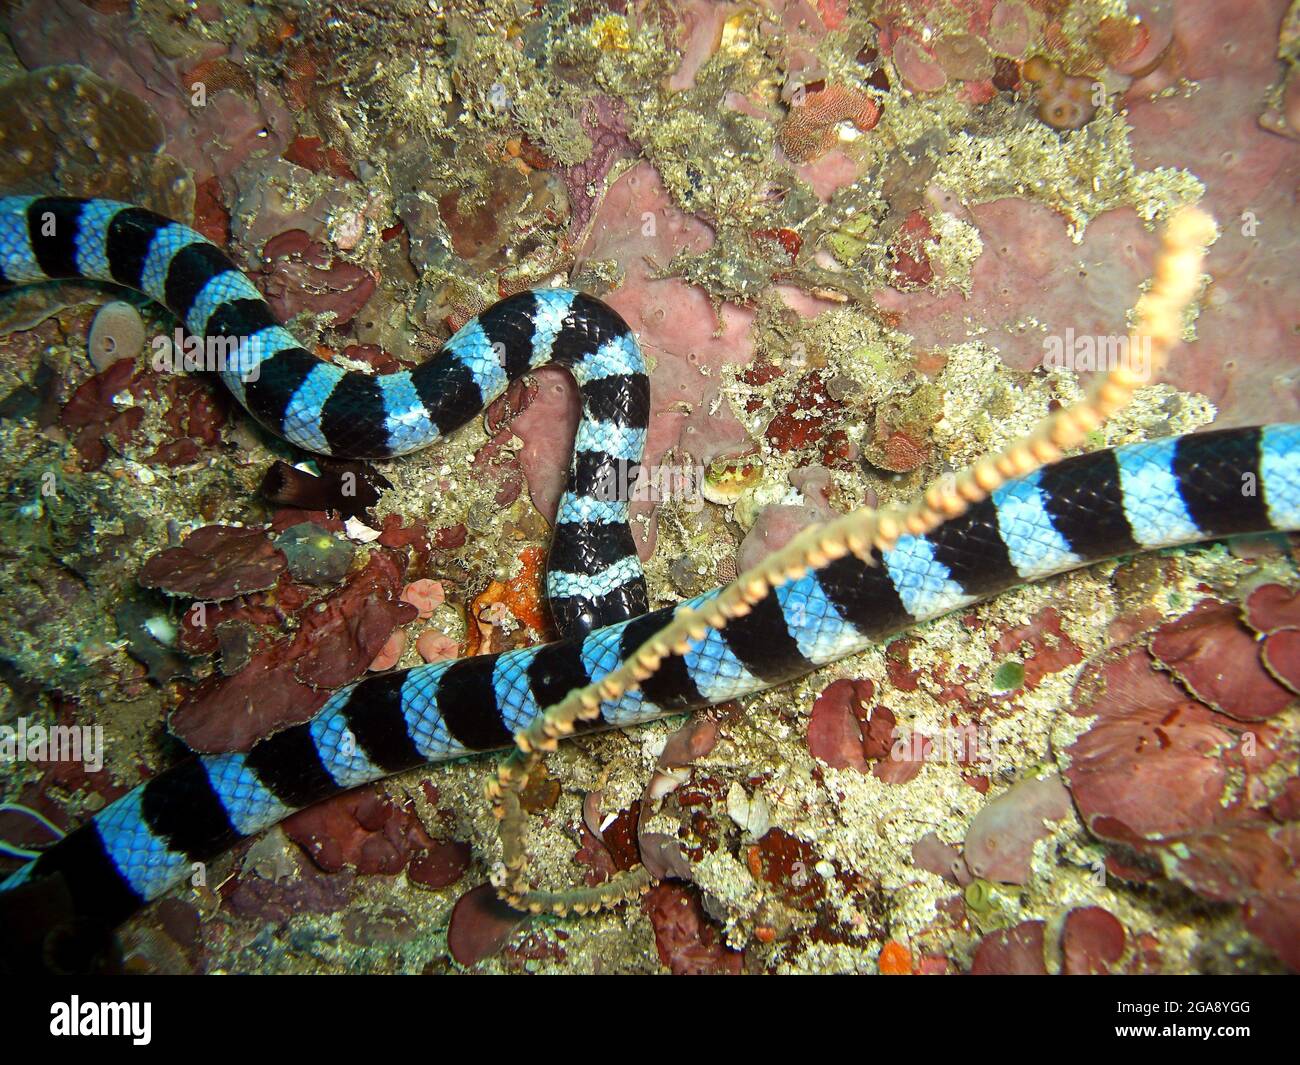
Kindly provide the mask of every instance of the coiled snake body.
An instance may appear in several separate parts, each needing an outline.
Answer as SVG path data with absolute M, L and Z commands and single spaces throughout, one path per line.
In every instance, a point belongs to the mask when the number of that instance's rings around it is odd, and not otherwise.
M 194 334 L 241 339 L 239 363 L 221 374 L 234 395 L 264 426 L 309 451 L 353 457 L 398 455 L 426 446 L 465 422 L 527 370 L 551 361 L 569 367 L 581 388 L 583 411 L 566 491 L 560 505 L 546 586 L 562 639 L 544 645 L 376 675 L 336 692 L 311 720 L 262 740 L 248 752 L 192 757 L 133 789 L 9 878 L 0 890 L 61 874 L 78 915 L 111 925 L 190 875 L 192 867 L 299 809 L 339 792 L 419 765 L 509 746 L 515 733 L 567 694 L 605 677 L 681 608 L 705 605 L 717 590 L 675 607 L 646 613 L 647 599 L 623 500 L 606 498 L 600 484 L 627 484 L 642 454 L 649 409 L 648 381 L 638 346 L 621 317 L 596 299 L 564 289 L 539 290 L 504 299 L 456 332 L 441 354 L 413 371 L 376 377 L 342 370 L 307 353 L 276 321 L 254 286 L 214 245 L 184 226 L 133 206 L 96 199 L 0 198 L 0 280 L 13 284 L 82 276 L 137 288 L 171 309 Z M 849 553 L 767 593 L 748 612 L 669 655 L 641 687 L 603 704 L 594 727 L 621 727 L 747 695 L 792 679 L 916 624 L 1018 585 L 1112 556 L 1238 534 L 1300 528 L 1300 424 L 1201 433 L 1083 454 L 1009 481 L 984 500 L 924 536 L 904 536 L 869 563 Z

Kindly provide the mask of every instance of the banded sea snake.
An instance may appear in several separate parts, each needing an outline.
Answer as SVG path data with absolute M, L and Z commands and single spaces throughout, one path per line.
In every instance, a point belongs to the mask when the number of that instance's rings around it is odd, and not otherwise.
M 470 419 L 526 371 L 551 361 L 568 367 L 580 385 L 583 410 L 567 487 L 558 515 L 546 587 L 562 638 L 549 644 L 376 675 L 336 692 L 311 720 L 260 741 L 248 753 L 196 756 L 166 770 L 111 804 L 0 884 L 0 891 L 29 890 L 46 878 L 58 879 L 77 918 L 111 926 L 190 875 L 191 868 L 301 808 L 339 792 L 416 766 L 510 746 L 520 731 L 537 736 L 545 710 L 603 682 L 609 695 L 577 729 L 621 727 L 731 699 L 786 682 L 923 621 L 1036 580 L 1108 557 L 1238 534 L 1300 529 L 1300 424 L 1220 430 L 1081 454 L 1020 475 L 996 477 L 947 517 L 885 539 L 885 550 L 821 552 L 803 575 L 760 583 L 723 626 L 700 625 L 638 673 L 639 688 L 618 682 L 635 652 L 677 618 L 708 615 L 723 600 L 718 589 L 674 607 L 646 613 L 647 598 L 623 502 L 598 499 L 594 487 L 612 473 L 624 485 L 644 448 L 650 388 L 637 343 L 621 317 L 598 300 L 566 289 L 535 290 L 502 300 L 457 331 L 438 356 L 412 371 L 378 377 L 338 369 L 307 352 L 277 323 L 256 288 L 219 249 L 186 227 L 132 205 L 66 197 L 0 198 L 0 282 L 10 285 L 73 277 L 108 281 L 141 291 L 173 311 L 194 335 L 242 338 L 240 363 L 222 378 L 247 411 L 278 435 L 312 452 L 351 457 L 396 456 L 424 447 Z

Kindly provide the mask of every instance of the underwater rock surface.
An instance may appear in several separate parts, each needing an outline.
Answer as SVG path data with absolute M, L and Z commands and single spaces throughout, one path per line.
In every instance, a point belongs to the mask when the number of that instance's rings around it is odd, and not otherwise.
M 648 492 L 633 505 L 633 529 L 655 607 L 713 588 L 814 520 L 911 495 L 1073 399 L 1126 326 L 1156 247 L 1155 227 L 1179 204 L 1202 203 L 1221 227 L 1183 349 L 1090 446 L 1300 416 L 1299 16 L 1288 0 L 887 0 L 721 4 L 692 0 L 243 5 L 18 0 L 0 45 L 0 187 L 7 193 L 59 193 L 128 199 L 197 227 L 246 270 L 306 349 L 339 366 L 392 372 L 424 361 L 463 323 L 505 294 L 559 283 L 599 295 L 629 321 L 651 366 L 646 468 L 681 473 L 682 492 Z M 596 884 L 640 863 L 669 878 L 615 913 L 537 920 L 508 910 L 485 882 L 501 848 L 483 790 L 490 758 L 414 770 L 310 809 L 215 861 L 204 887 L 179 889 L 129 922 L 121 936 L 132 972 L 1275 972 L 1300 968 L 1300 587 L 1295 538 L 1130 557 L 1008 593 L 783 687 L 702 714 L 564 744 L 525 795 L 538 878 L 547 885 Z M 24 719 L 104 730 L 105 765 L 0 761 L 0 795 L 68 830 L 189 748 L 234 752 L 314 714 L 332 691 L 376 669 L 527 646 L 553 637 L 540 588 L 580 400 L 563 373 L 546 368 L 428 452 L 364 465 L 310 458 L 260 430 L 211 378 L 159 368 L 179 325 L 155 304 L 69 283 L 1 294 L 0 725 Z M 35 846 L 38 831 L 6 814 L 0 839 Z

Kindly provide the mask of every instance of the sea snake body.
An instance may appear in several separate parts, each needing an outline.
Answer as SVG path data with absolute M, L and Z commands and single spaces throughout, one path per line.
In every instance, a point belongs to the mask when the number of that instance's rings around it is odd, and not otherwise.
M 504 299 L 459 330 L 437 357 L 412 371 L 378 377 L 345 372 L 307 353 L 276 321 L 254 286 L 218 249 L 193 231 L 135 206 L 70 198 L 0 198 L 0 270 L 9 284 L 85 276 L 137 288 L 171 309 L 195 335 L 244 338 L 240 366 L 222 377 L 244 406 L 268 428 L 308 450 L 352 456 L 395 456 L 426 445 L 468 420 L 514 378 L 548 361 L 569 367 L 582 389 L 583 413 L 566 493 L 560 505 L 548 589 L 563 639 L 543 645 L 376 675 L 336 692 L 309 722 L 282 730 L 244 752 L 193 757 L 159 774 L 108 806 L 1 884 L 6 891 L 61 873 L 77 916 L 112 925 L 191 875 L 192 868 L 299 809 L 346 789 L 424 764 L 509 746 L 515 733 L 572 690 L 601 679 L 670 619 L 674 609 L 707 603 L 716 590 L 676 607 L 645 613 L 646 597 L 623 502 L 596 491 L 602 478 L 625 475 L 640 461 L 648 416 L 648 383 L 636 341 L 618 315 L 595 299 L 568 290 L 544 289 Z M 1245 533 L 1300 529 L 1300 424 L 1201 433 L 1083 454 L 1008 482 L 983 501 L 923 537 L 907 536 L 869 563 L 849 554 L 769 592 L 745 615 L 692 641 L 686 654 L 672 654 L 640 688 L 602 705 L 600 719 L 578 729 L 621 727 L 743 696 L 790 680 L 914 625 L 1021 584 L 1117 555 Z

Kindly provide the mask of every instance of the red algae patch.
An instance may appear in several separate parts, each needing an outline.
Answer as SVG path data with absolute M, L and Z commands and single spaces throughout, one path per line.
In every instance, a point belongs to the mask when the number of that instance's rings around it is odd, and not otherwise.
M 499 952 L 517 931 L 529 918 L 527 914 L 515 910 L 499 899 L 493 887 L 485 883 L 470 890 L 458 900 L 452 912 L 448 929 L 448 946 L 453 959 L 462 966 L 471 966 Z
M 139 582 L 143 587 L 159 589 L 173 595 L 188 596 L 200 600 L 217 602 L 272 587 L 286 567 L 285 555 L 270 542 L 262 528 L 213 525 L 194 530 L 179 547 L 167 549 L 148 560 L 139 575 Z
M 1045 922 L 1041 920 L 1025 921 L 1009 929 L 1000 930 L 984 937 L 975 952 L 970 970 L 973 975 L 1047 975 L 1048 971 L 1044 960 L 1044 940 Z
M 367 565 L 351 574 L 341 589 L 313 600 L 289 584 L 279 604 L 250 602 L 244 620 L 258 626 L 280 626 L 288 613 L 299 623 L 296 633 L 255 647 L 246 663 L 228 677 L 217 673 L 200 683 L 169 719 L 169 729 L 196 751 L 210 752 L 247 750 L 253 743 L 287 726 L 305 721 L 322 705 L 329 692 L 360 677 L 373 664 L 398 627 L 416 619 L 417 608 L 397 599 L 406 562 L 402 553 L 384 548 L 372 550 Z M 205 650 L 211 650 L 207 621 L 215 625 L 216 647 L 229 632 L 214 615 L 200 625 L 183 628 L 184 639 Z M 239 610 L 223 621 L 239 622 Z
M 1256 632 L 1265 635 L 1285 629 L 1300 629 L 1300 591 L 1292 590 L 1278 584 L 1265 584 L 1254 589 L 1246 599 L 1244 611 L 1245 622 Z
M 410 806 L 394 803 L 378 786 L 354 790 L 321 802 L 292 816 L 282 823 L 285 834 L 304 849 L 316 865 L 325 872 L 334 873 L 347 869 L 363 874 L 395 874 L 407 868 L 409 863 L 436 853 L 441 869 L 437 878 L 453 884 L 464 870 L 466 862 L 459 862 L 459 873 L 451 875 L 456 863 L 442 852 L 450 845 L 429 835 Z M 432 871 L 425 868 L 424 874 L 428 880 Z
M 874 686 L 870 680 L 845 680 L 836 681 L 826 687 L 814 703 L 808 727 L 807 740 L 810 753 L 834 769 L 852 768 L 864 773 L 868 769 L 863 748 L 863 740 L 859 720 L 867 715 L 866 707 L 874 693 Z
M 328 692 L 315 690 L 295 677 L 291 662 L 285 660 L 282 648 L 276 647 L 253 656 L 238 673 L 230 677 L 215 676 L 201 683 L 168 718 L 168 729 L 193 750 L 206 753 L 248 750 L 255 742 L 284 728 L 310 719 L 328 698 Z
M 1112 972 L 1124 954 L 1126 945 L 1126 932 L 1120 921 L 1107 911 L 1098 906 L 1075 908 L 1067 914 L 1062 932 L 1063 971 L 1070 975 L 1102 974 Z
M 1107 867 L 1123 879 L 1150 882 L 1156 868 L 1169 880 L 1213 902 L 1239 905 L 1243 926 L 1286 965 L 1300 969 L 1300 876 L 1300 779 L 1294 775 L 1295 728 L 1281 711 L 1291 702 L 1291 693 L 1267 673 L 1269 640 L 1290 640 L 1298 630 L 1280 627 L 1259 641 L 1242 622 L 1236 605 L 1207 598 L 1182 617 L 1155 628 L 1142 647 L 1142 638 L 1085 666 L 1076 685 L 1072 715 L 1096 720 L 1057 756 L 1080 815 L 1092 834 L 1123 849 L 1107 856 Z M 1110 970 L 1123 948 L 1115 928 L 1099 915 L 1072 916 L 1066 923 L 1066 971 Z M 1293 620 L 1294 595 L 1284 587 L 1266 585 L 1251 594 L 1241 611 L 1258 632 Z M 1137 950 L 1131 965 L 1159 964 Z M 1088 933 L 1081 946 L 1080 926 Z
M 1197 699 L 1241 721 L 1258 721 L 1274 716 L 1293 703 L 1294 695 L 1270 676 L 1261 661 L 1254 638 L 1240 622 L 1237 609 L 1229 604 L 1207 599 L 1201 601 L 1191 612 L 1158 628 L 1150 640 L 1151 653 L 1157 662 L 1172 673 Z
M 1300 824 L 1293 822 L 1282 824 L 1236 824 L 1167 840 L 1156 852 L 1168 877 L 1211 901 L 1240 903 L 1244 926 L 1292 969 L 1300 972 L 1300 879 L 1295 872 L 1300 865 Z
M 1286 630 L 1269 635 L 1264 642 L 1261 652 L 1261 663 L 1270 675 L 1294 693 L 1300 694 L 1300 630 Z
M 376 279 L 363 268 L 337 257 L 328 244 L 313 240 L 305 231 L 294 229 L 280 234 L 266 243 L 262 251 L 263 270 L 254 278 L 279 321 L 287 321 L 301 313 L 320 314 L 331 312 L 338 327 L 347 326 L 375 291 Z
M 1147 652 L 1132 648 L 1117 658 L 1089 664 L 1077 683 L 1075 705 L 1067 712 L 1079 717 L 1097 716 L 1096 722 L 1064 751 L 1064 775 L 1085 824 L 1094 832 L 1108 838 L 1142 837 L 1155 838 L 1214 823 L 1233 802 L 1228 770 L 1244 769 L 1234 721 L 1189 697 L 1169 675 L 1155 669 Z
M 743 971 L 744 953 L 727 947 L 721 940 L 720 933 L 706 915 L 697 890 L 674 883 L 662 883 L 653 888 L 643 899 L 642 908 L 652 924 L 660 961 L 675 975 L 738 975 Z

